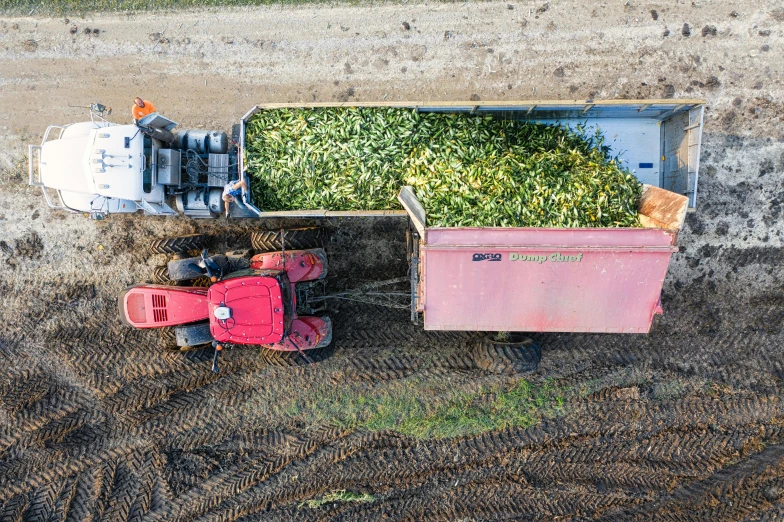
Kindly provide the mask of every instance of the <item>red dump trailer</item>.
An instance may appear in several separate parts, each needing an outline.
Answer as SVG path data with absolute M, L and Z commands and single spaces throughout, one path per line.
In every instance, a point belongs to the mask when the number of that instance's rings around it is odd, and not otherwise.
M 677 252 L 677 234 L 687 210 L 687 197 L 647 185 L 640 211 L 649 225 L 656 221 L 654 228 L 450 228 L 428 227 L 426 214 L 410 187 L 404 187 L 399 197 L 409 215 L 413 227 L 410 251 L 412 263 L 412 314 L 422 313 L 426 330 L 648 333 L 655 314 L 661 313 L 660 294 L 672 253 Z

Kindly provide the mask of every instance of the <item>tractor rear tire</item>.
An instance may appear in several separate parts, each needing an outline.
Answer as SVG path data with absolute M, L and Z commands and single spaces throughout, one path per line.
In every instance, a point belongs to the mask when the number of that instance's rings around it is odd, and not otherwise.
M 168 269 L 167 265 L 162 265 L 154 267 L 152 277 L 152 281 L 154 284 L 169 285 L 176 285 L 176 281 L 172 280 L 169 276 Z
M 283 351 L 261 348 L 261 355 L 262 360 L 272 366 L 285 367 L 307 366 L 310 363 L 302 357 L 297 351 Z M 315 363 L 319 363 L 331 357 L 334 351 L 334 343 L 330 343 L 328 346 L 302 351 Z
M 150 254 L 183 254 L 192 251 L 199 251 L 206 247 L 208 240 L 207 236 L 203 234 L 192 234 L 189 235 L 152 240 L 148 246 Z
M 509 375 L 536 371 L 541 360 L 541 349 L 532 339 L 522 334 L 512 333 L 509 339 L 504 341 L 495 340 L 493 336 L 487 336 L 476 345 L 474 351 L 474 360 L 478 367 L 490 372 Z
M 302 250 L 320 248 L 324 248 L 326 241 L 326 235 L 324 229 L 320 227 L 310 227 L 306 228 L 298 228 L 284 229 L 285 249 L 298 250 Z M 279 251 L 284 248 L 284 241 L 281 240 L 281 230 L 263 230 L 253 232 L 251 236 L 251 241 L 252 247 L 257 253 L 272 252 Z

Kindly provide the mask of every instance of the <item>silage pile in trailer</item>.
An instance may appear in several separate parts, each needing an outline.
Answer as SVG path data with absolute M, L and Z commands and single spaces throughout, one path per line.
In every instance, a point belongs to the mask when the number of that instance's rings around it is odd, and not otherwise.
M 638 227 L 637 209 L 642 187 L 636 178 L 611 157 L 599 134 L 588 135 L 560 126 L 461 114 L 419 113 L 414 109 L 388 108 L 311 108 L 261 110 L 248 121 L 246 132 L 246 161 L 255 203 L 262 210 L 384 210 L 401 208 L 396 196 L 403 185 L 412 185 L 427 214 L 429 226 L 579 227 Z

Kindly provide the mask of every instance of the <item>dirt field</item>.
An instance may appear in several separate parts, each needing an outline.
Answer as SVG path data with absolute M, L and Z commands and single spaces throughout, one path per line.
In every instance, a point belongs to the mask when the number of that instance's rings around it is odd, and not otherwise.
M 0 293 L 2 297 L 0 404 L 0 520 L 399 520 L 784 520 L 784 226 L 780 209 L 784 200 L 784 11 L 777 2 L 588 3 L 573 1 L 243 9 L 59 18 L 0 17 L 0 228 Z M 140 94 L 184 127 L 228 129 L 255 103 L 277 101 L 605 99 L 660 97 L 704 97 L 707 101 L 697 212 L 689 215 L 663 291 L 664 312 L 648 336 L 539 334 L 544 360 L 522 393 L 520 379 L 479 371 L 469 353 L 475 334 L 428 333 L 409 323 L 407 312 L 342 305 L 334 312 L 336 348 L 332 357 L 315 368 L 280 368 L 251 348 L 226 352 L 219 377 L 209 372 L 209 364 L 164 351 L 160 334 L 123 328 L 116 316 L 116 295 L 124 286 L 147 280 L 161 258 L 148 258 L 143 247 L 150 238 L 194 232 L 213 234 L 216 249 L 246 246 L 256 223 L 114 216 L 102 222 L 48 211 L 39 191 L 27 187 L 25 166 L 13 167 L 50 124 L 79 121 L 86 112 L 66 106 L 99 101 L 115 108 L 114 121 L 128 121 L 130 100 Z M 328 221 L 332 288 L 405 274 L 402 219 Z M 305 503 L 341 491 L 368 495 L 366 503 L 346 500 Z M 446 438 L 458 423 L 464 436 Z

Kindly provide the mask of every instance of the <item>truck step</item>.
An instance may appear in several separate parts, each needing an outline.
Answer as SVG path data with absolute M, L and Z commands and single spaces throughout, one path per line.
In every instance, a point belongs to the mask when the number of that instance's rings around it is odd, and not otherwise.
M 146 215 L 162 215 L 169 216 L 176 215 L 175 211 L 165 203 L 150 202 L 142 200 L 140 204 L 144 211 Z

